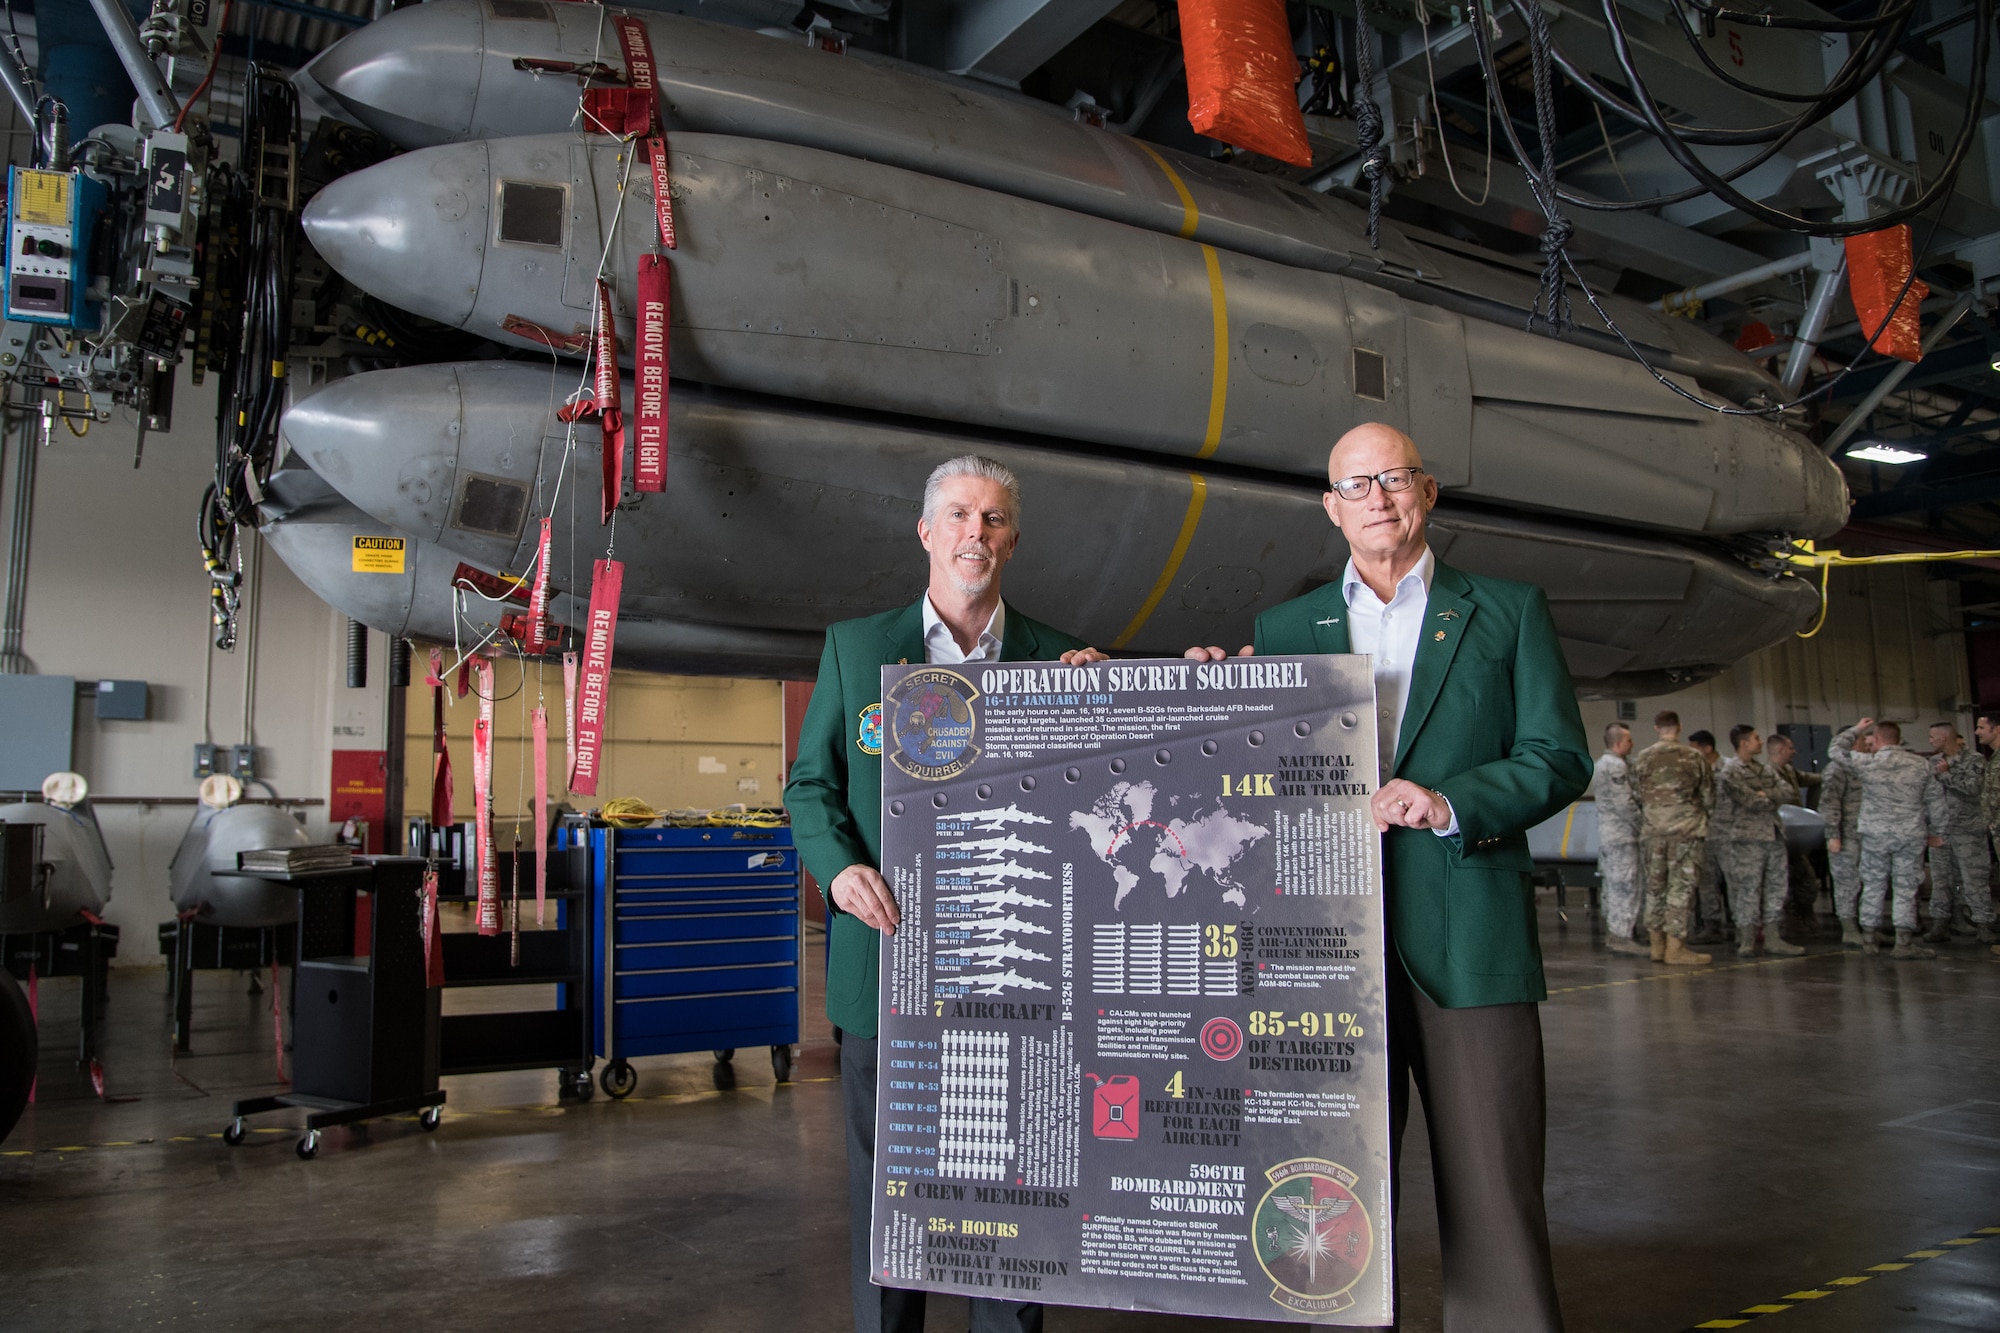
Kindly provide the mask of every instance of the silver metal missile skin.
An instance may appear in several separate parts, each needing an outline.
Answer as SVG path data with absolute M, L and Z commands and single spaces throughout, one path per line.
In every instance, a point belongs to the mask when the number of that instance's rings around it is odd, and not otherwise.
M 1846 492 L 1837 470 L 1802 439 L 1749 418 L 1715 418 L 1684 403 L 1631 362 L 1421 305 L 1349 278 L 1296 269 L 851 158 L 777 143 L 688 134 L 675 137 L 672 164 L 681 243 L 673 256 L 672 363 L 675 376 L 726 387 L 1318 477 L 1328 444 L 1352 424 L 1386 420 L 1422 442 L 1428 466 L 1449 491 L 1503 506 L 1694 535 L 1773 530 L 1825 536 L 1845 522 Z M 656 240 L 650 175 L 614 140 L 535 136 L 418 150 L 333 182 L 307 208 L 305 228 L 322 255 L 356 285 L 425 316 L 529 347 L 500 329 L 510 314 L 565 333 L 587 329 L 600 254 L 610 274 L 629 275 Z M 509 214 L 556 193 L 565 201 L 560 244 L 520 241 Z M 621 350 L 632 347 L 632 282 L 613 284 Z
M 0 805 L 0 822 L 43 824 L 42 862 L 50 867 L 48 877 L 37 891 L 19 896 L 0 906 L 0 934 L 25 934 L 64 929 L 81 923 L 80 911 L 101 912 L 110 898 L 112 864 L 94 815 L 83 809 L 72 811 L 39 802 Z
M 393 525 L 373 518 L 331 493 L 267 519 L 260 529 L 273 550 L 314 594 L 338 611 L 382 632 L 430 643 L 474 647 L 498 630 L 502 613 L 526 611 L 523 602 L 489 599 L 469 593 L 455 598 L 451 586 L 462 565 L 498 578 L 511 578 L 520 571 L 507 572 L 412 537 L 402 575 L 358 573 L 351 568 L 352 539 L 356 536 L 407 536 Z M 656 600 L 628 594 L 622 605 L 612 664 L 620 670 L 791 679 L 811 679 L 822 649 L 822 636 L 817 632 L 694 623 L 666 614 Z M 577 629 L 586 616 L 589 556 L 585 556 L 582 599 L 567 593 L 551 596 L 550 613 L 558 623 Z
M 177 909 L 196 912 L 195 919 L 207 924 L 258 929 L 296 921 L 299 892 L 294 885 L 264 881 L 235 873 L 239 852 L 310 845 L 311 837 L 290 812 L 271 806 L 238 805 L 219 810 L 198 807 L 169 866 L 170 894 Z
M 840 56 L 700 19 L 644 12 L 669 133 L 710 133 L 764 139 L 858 157 L 1294 267 L 1347 275 L 1435 306 L 1520 330 L 1538 289 L 1534 278 L 1384 222 L 1378 251 L 1368 246 L 1362 212 L 1338 198 L 1089 126 L 1054 107 L 876 56 Z M 484 0 L 429 0 L 349 34 L 315 61 L 309 72 L 345 111 L 408 148 L 575 129 L 579 86 L 576 77 L 517 68 L 516 60 L 620 63 L 607 10 L 558 4 L 509 5 L 504 19 Z M 1763 370 L 1695 325 L 1609 295 L 1607 308 L 1660 365 L 1739 401 L 1778 386 Z M 1582 308 L 1585 334 L 1612 349 L 1611 336 Z
M 725 635 L 784 633 L 801 646 L 792 675 L 811 675 L 819 630 L 830 621 L 909 603 L 925 583 L 926 567 L 914 533 L 924 475 L 940 460 L 975 448 L 1002 460 L 1021 477 L 1026 503 L 1023 548 L 1007 574 L 1009 600 L 1102 645 L 1116 641 L 1148 601 L 1189 518 L 1195 475 L 1166 459 L 1158 467 L 681 387 L 672 396 L 672 450 L 665 493 L 631 498 L 617 520 L 630 611 Z M 585 594 L 590 560 L 606 540 L 596 512 L 601 433 L 583 424 L 564 472 L 563 427 L 551 415 L 576 378 L 517 361 L 382 370 L 333 383 L 291 411 L 283 423 L 286 441 L 346 497 L 320 503 L 325 533 L 307 533 L 304 512 L 273 529 L 272 544 L 312 589 L 345 612 L 387 631 L 450 641 L 447 586 L 458 555 L 485 569 L 524 570 L 534 551 L 534 525 L 524 517 L 517 532 L 492 532 L 493 510 L 536 514 L 535 496 L 554 496 L 554 585 Z M 1453 512 L 1448 502 L 1433 518 L 1433 547 L 1470 568 L 1545 586 L 1572 670 L 1586 693 L 1623 696 L 1694 680 L 1806 623 L 1817 603 L 1799 580 L 1771 581 L 1711 555 L 1652 538 L 1580 533 L 1541 521 Z M 1184 555 L 1127 647 L 1166 654 L 1243 631 L 1257 611 L 1337 575 L 1348 554 L 1311 489 L 1204 476 L 1201 507 Z M 353 532 L 405 531 L 425 538 L 407 578 L 347 573 Z M 576 624 L 575 598 L 561 597 L 558 618 Z M 488 625 L 497 608 L 467 607 Z M 476 492 L 472 526 L 459 520 Z

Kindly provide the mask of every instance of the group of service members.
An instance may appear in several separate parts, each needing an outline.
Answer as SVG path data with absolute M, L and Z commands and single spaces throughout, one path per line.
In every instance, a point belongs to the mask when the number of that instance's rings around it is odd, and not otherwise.
M 1949 721 L 1931 725 L 1926 755 L 1905 746 L 1898 723 L 1864 718 L 1835 736 L 1824 774 L 1801 773 L 1789 737 L 1764 738 L 1749 724 L 1731 728 L 1726 758 L 1706 731 L 1682 737 L 1678 715 L 1665 709 L 1653 718 L 1658 740 L 1635 757 L 1631 728 L 1621 721 L 1607 725 L 1593 783 L 1599 827 L 1599 865 L 1608 949 L 1670 965 L 1701 966 L 1713 959 L 1690 946 L 1724 941 L 1721 873 L 1738 956 L 1773 955 L 1796 955 L 1804 949 L 1780 933 L 1789 907 L 1809 931 L 1819 883 L 1808 865 L 1793 873 L 1778 811 L 1818 786 L 1835 907 L 1845 946 L 1898 959 L 1929 959 L 1957 933 L 2000 951 L 1989 879 L 1989 840 L 2000 834 L 2000 762 L 1990 765 Z M 2000 744 L 2000 712 L 1980 713 L 1974 732 L 1988 749 Z M 1918 909 L 1927 851 L 1931 884 L 1930 927 L 1922 930 Z M 1647 941 L 1634 938 L 1643 911 Z M 1697 904 L 1706 930 L 1693 930 Z

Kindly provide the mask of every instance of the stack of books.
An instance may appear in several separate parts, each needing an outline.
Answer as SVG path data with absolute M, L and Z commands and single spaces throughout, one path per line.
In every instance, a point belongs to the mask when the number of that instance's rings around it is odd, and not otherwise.
M 353 861 L 353 850 L 345 845 L 331 844 L 243 851 L 238 853 L 238 869 L 245 872 L 298 874 L 351 868 Z

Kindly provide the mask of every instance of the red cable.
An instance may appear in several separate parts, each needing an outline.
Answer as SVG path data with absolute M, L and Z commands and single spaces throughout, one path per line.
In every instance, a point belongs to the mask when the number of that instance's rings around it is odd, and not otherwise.
M 233 0 L 225 0 L 222 15 L 217 27 L 210 60 L 204 77 L 183 104 L 172 127 L 172 132 L 179 133 L 190 108 L 200 99 L 211 83 L 219 63 L 220 50 L 233 8 Z

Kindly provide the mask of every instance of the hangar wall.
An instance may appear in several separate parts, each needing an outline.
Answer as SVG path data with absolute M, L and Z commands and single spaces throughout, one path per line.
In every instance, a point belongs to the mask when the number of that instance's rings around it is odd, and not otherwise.
M 1746 721 L 1768 736 L 1777 723 L 1818 723 L 1837 729 L 1864 715 L 1917 723 L 1918 731 L 1908 734 L 1922 748 L 1924 726 L 1951 718 L 1969 738 L 1976 706 L 1959 609 L 1959 582 L 1932 576 L 1932 566 L 1905 565 L 1836 569 L 1832 574 L 1826 624 L 1811 640 L 1793 638 L 1758 653 L 1703 684 L 1675 693 L 1635 701 L 1634 734 L 1641 748 L 1652 741 L 1651 716 L 1662 707 L 1679 712 L 1685 732 L 1709 729 L 1725 744 L 1729 727 Z M 1615 702 L 1583 704 L 1584 721 L 1594 750 L 1598 748 L 1602 727 L 1617 715 Z

